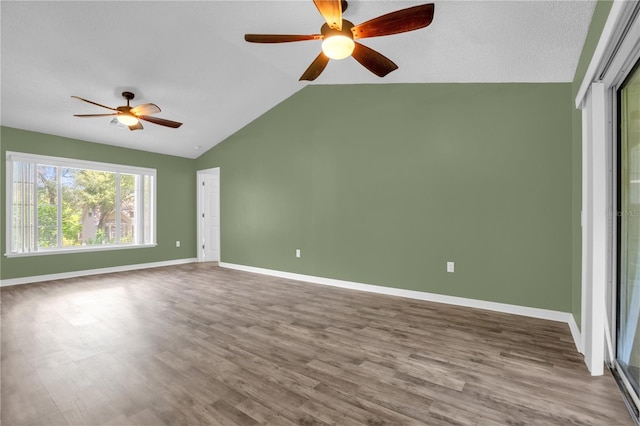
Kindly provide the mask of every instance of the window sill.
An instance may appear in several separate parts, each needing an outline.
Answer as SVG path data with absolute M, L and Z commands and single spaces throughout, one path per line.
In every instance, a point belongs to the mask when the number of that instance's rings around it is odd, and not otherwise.
M 93 252 L 117 250 L 149 248 L 156 247 L 156 243 L 151 244 L 133 244 L 89 246 L 72 247 L 59 249 L 42 249 L 42 251 L 22 253 L 4 253 L 5 257 L 9 258 L 28 257 L 33 256 L 52 255 Z

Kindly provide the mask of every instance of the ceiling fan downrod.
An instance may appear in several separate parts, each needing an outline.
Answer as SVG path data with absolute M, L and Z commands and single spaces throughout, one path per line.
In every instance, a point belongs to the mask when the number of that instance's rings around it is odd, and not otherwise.
M 128 91 L 124 91 L 123 93 L 122 91 L 122 95 L 127 101 L 127 106 L 130 106 L 130 101 L 134 99 L 135 96 L 134 93 Z

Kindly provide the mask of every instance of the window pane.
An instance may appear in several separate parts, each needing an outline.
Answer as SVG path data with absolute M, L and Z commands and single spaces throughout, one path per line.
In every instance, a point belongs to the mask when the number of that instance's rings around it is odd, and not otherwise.
M 80 170 L 69 168 L 62 168 L 61 181 L 62 179 L 62 231 L 63 235 L 62 242 L 62 246 L 80 246 L 82 234 L 82 199 L 79 188 L 77 188 L 76 177 Z
M 106 223 L 115 218 L 116 173 L 87 170 L 81 170 L 78 174 L 77 181 L 79 186 L 82 202 L 82 210 L 83 214 L 82 227 L 83 243 L 88 245 L 99 244 L 110 244 L 115 242 L 115 238 L 109 238 L 106 227 Z
M 57 166 L 37 165 L 37 187 L 38 247 L 44 248 L 57 247 L 57 241 L 58 235 L 57 231 L 58 221 L 57 196 Z
M 134 175 L 126 174 L 121 174 L 120 179 L 120 243 L 125 244 L 135 242 L 135 211 L 136 207 L 135 192 L 135 184 L 136 180 Z
M 11 252 L 26 252 L 31 251 L 31 246 L 33 239 L 34 231 L 33 227 L 34 205 L 32 194 L 33 182 L 33 177 L 32 168 L 30 163 L 12 162 L 13 175 L 12 196 L 11 204 L 12 206 L 12 223 L 11 230 L 12 234 L 11 245 Z
M 152 176 L 144 175 L 143 190 L 143 238 L 141 242 L 146 244 L 154 242 L 153 230 L 154 228 L 153 219 L 153 214 L 152 207 L 155 203 L 153 199 L 153 186 L 154 184 Z
M 70 229 L 65 234 L 65 245 L 85 245 L 108 244 L 113 243 L 115 239 L 109 237 L 107 223 L 115 219 L 115 173 L 81 169 L 75 169 L 67 168 L 63 173 L 63 227 Z

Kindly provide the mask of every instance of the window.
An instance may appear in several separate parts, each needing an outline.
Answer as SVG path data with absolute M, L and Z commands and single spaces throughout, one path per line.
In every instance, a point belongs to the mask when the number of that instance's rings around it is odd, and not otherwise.
M 11 152 L 7 152 L 6 158 L 7 188 L 7 256 L 50 254 L 78 250 L 101 250 L 155 245 L 155 186 L 156 170 L 136 167 Z

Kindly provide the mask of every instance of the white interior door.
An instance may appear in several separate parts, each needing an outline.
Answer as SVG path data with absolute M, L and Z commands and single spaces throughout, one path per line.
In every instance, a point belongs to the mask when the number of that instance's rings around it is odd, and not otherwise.
M 220 168 L 203 170 L 198 172 L 198 244 L 198 258 L 200 262 L 220 261 Z

